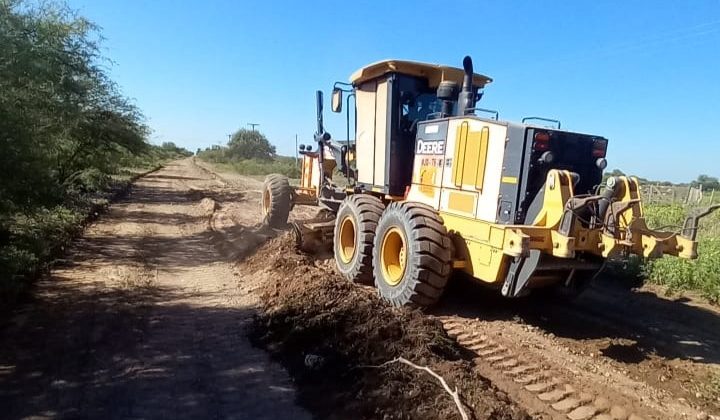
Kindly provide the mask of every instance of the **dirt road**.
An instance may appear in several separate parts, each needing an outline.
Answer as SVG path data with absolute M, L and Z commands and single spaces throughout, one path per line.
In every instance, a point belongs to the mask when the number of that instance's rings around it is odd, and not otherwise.
M 294 405 L 294 389 L 285 371 L 248 343 L 244 329 L 253 316 L 257 302 L 252 279 L 237 280 L 234 262 L 268 237 L 255 226 L 258 220 L 258 183 L 247 179 L 231 184 L 196 166 L 190 159 L 172 164 L 139 180 L 125 200 L 113 206 L 109 213 L 91 227 L 76 245 L 64 267 L 56 268 L 48 279 L 38 284 L 36 300 L 22 307 L 0 330 L 0 408 L 2 418 L 236 418 L 240 419 L 309 418 L 308 414 Z
M 114 206 L 68 253 L 68 261 L 38 286 L 35 301 L 22 306 L 0 329 L 0 412 L 4 418 L 89 417 L 130 418 L 182 417 L 213 418 L 310 418 L 306 412 L 294 405 L 295 389 L 286 372 L 248 342 L 244 333 L 258 309 L 263 277 L 281 276 L 280 283 L 305 275 L 310 285 L 326 272 L 332 277 L 332 260 L 327 256 L 303 256 L 285 261 L 280 271 L 270 271 L 279 255 L 266 252 L 252 256 L 254 267 L 239 261 L 251 254 L 274 233 L 257 227 L 260 182 L 239 176 L 217 175 L 185 159 L 139 180 L 129 197 Z M 705 419 L 720 416 L 720 312 L 693 299 L 662 297 L 649 288 L 635 290 L 604 280 L 572 304 L 533 299 L 507 300 L 455 278 L 440 305 L 422 317 L 440 322 L 472 355 L 465 360 L 478 375 L 463 388 L 483 387 L 478 400 L 497 411 L 485 411 L 485 417 L 523 418 L 515 404 L 537 418 L 604 419 L 650 418 Z M 323 296 L 314 296 L 321 320 L 345 292 L 328 278 L 320 282 L 338 295 L 323 302 Z M 344 329 L 323 321 L 314 333 L 331 337 Z M 299 207 L 290 217 L 306 218 L 311 210 Z M 385 320 L 402 331 L 399 321 L 388 314 Z M 397 389 L 411 401 L 419 394 Z M 297 318 L 303 323 L 308 311 L 298 309 Z M 291 331 L 302 336 L 303 324 Z M 433 392 L 433 384 L 425 384 L 424 392 Z M 335 383 L 325 383 L 326 389 L 338 388 Z M 314 335 L 308 345 L 319 345 Z

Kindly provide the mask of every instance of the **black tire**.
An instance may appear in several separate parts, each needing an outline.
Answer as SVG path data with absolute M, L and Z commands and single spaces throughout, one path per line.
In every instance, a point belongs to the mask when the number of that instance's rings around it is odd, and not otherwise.
M 261 210 L 263 218 L 263 223 L 274 228 L 286 228 L 289 215 L 292 205 L 292 197 L 293 191 L 286 176 L 278 174 L 270 174 L 265 179 L 262 192 L 261 201 Z
M 380 198 L 367 194 L 354 194 L 346 198 L 341 204 L 336 217 L 334 232 L 333 251 L 338 271 L 347 279 L 356 283 L 373 285 L 372 252 L 377 225 L 383 211 L 384 206 Z
M 384 212 L 378 224 L 373 255 L 373 262 L 375 283 L 381 297 L 395 306 L 429 307 L 440 299 L 452 270 L 451 261 L 453 245 L 441 218 L 433 208 L 417 203 L 391 203 Z M 398 240 L 402 242 L 400 246 L 404 251 L 395 252 L 394 247 Z M 397 264 L 393 264 L 394 254 L 399 255 Z

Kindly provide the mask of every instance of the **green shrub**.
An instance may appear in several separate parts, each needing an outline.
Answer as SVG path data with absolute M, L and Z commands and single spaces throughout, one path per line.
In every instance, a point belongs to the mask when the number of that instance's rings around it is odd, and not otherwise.
M 668 293 L 683 290 L 696 290 L 713 302 L 718 302 L 720 298 L 720 216 L 717 212 L 702 219 L 698 230 L 698 259 L 690 261 L 673 257 L 667 257 L 647 262 L 643 271 L 647 280 L 653 283 L 668 286 Z M 698 211 L 700 209 L 687 209 L 680 205 L 661 205 L 647 206 L 645 213 L 649 226 L 656 228 L 669 225 L 674 226 L 682 225 L 686 214 Z M 678 229 L 667 229 L 674 231 Z
M 698 254 L 698 260 L 690 261 L 672 257 L 667 257 L 647 262 L 645 266 L 645 275 L 648 281 L 658 284 L 667 285 L 669 293 L 681 290 L 698 290 L 711 301 L 716 303 L 720 301 L 720 238 L 710 238 L 699 241 Z
M 608 272 L 625 280 L 635 283 L 640 278 L 652 283 L 667 286 L 667 292 L 672 293 L 683 290 L 693 290 L 698 291 L 711 302 L 720 302 L 720 214 L 716 213 L 701 220 L 700 229 L 698 233 L 698 252 L 699 256 L 697 260 L 689 260 L 668 256 L 658 259 L 645 261 L 641 258 L 632 257 L 627 261 L 612 261 L 608 263 Z M 679 204 L 656 204 L 645 206 L 645 217 L 649 228 L 678 232 L 687 214 L 699 209 L 689 209 Z
M 0 276 L 4 281 L 0 286 L 4 299 L 11 299 L 23 287 L 26 280 L 41 271 L 60 247 L 67 245 L 72 238 L 80 229 L 85 216 L 79 209 L 70 209 L 63 206 L 57 206 L 52 208 L 41 208 L 35 209 L 30 213 L 23 213 L 14 215 L 8 224 L 8 238 L 0 247 Z
M 112 179 L 110 175 L 96 168 L 91 168 L 79 171 L 68 178 L 65 182 L 67 192 L 71 194 L 78 194 L 98 192 L 107 189 Z
M 686 214 L 686 210 L 682 205 L 676 204 L 656 204 L 652 205 L 645 205 L 644 210 L 645 219 L 649 227 L 655 229 L 669 227 L 667 226 L 677 227 L 682 226 Z
M 278 157 L 270 161 L 260 160 L 254 159 L 231 162 L 230 165 L 234 170 L 243 175 L 267 175 L 273 173 L 277 173 L 285 175 L 291 178 L 298 178 L 300 175 L 300 171 L 298 165 L 296 165 L 294 158 Z

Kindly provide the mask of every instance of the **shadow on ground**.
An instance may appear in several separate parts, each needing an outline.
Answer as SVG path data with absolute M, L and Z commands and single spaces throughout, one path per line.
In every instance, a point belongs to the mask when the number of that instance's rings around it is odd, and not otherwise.
M 498 291 L 490 290 L 461 275 L 451 281 L 443 302 L 434 312 L 439 315 L 456 315 L 472 319 L 477 318 L 484 320 L 515 320 L 540 328 L 559 337 L 578 340 L 593 339 L 624 339 L 635 344 L 611 345 L 603 352 L 606 356 L 624 363 L 638 363 L 653 354 L 668 359 L 679 358 L 701 363 L 720 364 L 720 314 L 711 310 L 690 305 L 683 299 L 673 300 L 659 297 L 653 293 L 633 290 L 613 281 L 599 281 L 574 301 L 567 302 L 544 300 L 532 297 L 516 299 L 503 298 Z
M 238 325 L 241 319 L 249 319 L 248 309 L 197 307 L 159 303 L 188 298 L 177 291 L 165 289 L 120 290 L 98 286 L 80 290 L 57 283 L 47 286 L 34 311 L 16 318 L 14 323 L 3 327 L 0 351 L 0 409 L 6 419 L 34 416 L 48 416 L 64 418 L 191 417 L 203 418 L 216 417 L 223 413 L 239 413 L 241 408 L 232 406 L 240 401 L 262 400 L 253 393 L 277 394 L 277 399 L 288 398 L 289 390 L 282 387 L 252 387 L 265 374 L 261 359 L 246 358 L 240 366 L 226 356 L 239 330 L 213 331 L 219 326 Z M 195 346 L 173 346 L 174 342 L 147 342 L 143 340 L 149 329 L 174 328 L 178 319 L 204 326 L 204 338 L 189 339 Z M 225 402 L 216 399 L 231 395 L 235 397 Z M 167 382 L 173 382 L 173 387 L 167 393 Z M 181 364 L 185 369 L 175 370 Z

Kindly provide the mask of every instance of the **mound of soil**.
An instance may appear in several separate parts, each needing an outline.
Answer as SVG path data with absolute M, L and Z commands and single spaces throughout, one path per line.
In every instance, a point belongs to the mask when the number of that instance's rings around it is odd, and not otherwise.
M 320 418 L 443 419 L 460 418 L 457 407 L 436 379 L 425 372 L 398 363 L 376 367 L 397 357 L 403 357 L 417 364 L 427 366 L 442 376 L 451 387 L 457 387 L 468 413 L 478 419 L 511 419 L 528 418 L 527 414 L 472 370 L 472 359 L 445 332 L 439 322 L 416 310 L 392 308 L 380 300 L 373 289 L 352 284 L 337 275 L 332 259 L 320 259 L 296 253 L 290 236 L 283 236 L 268 242 L 242 264 L 245 275 L 263 276 L 261 298 L 264 306 L 262 314 L 256 318 L 252 334 L 255 344 L 266 349 L 286 367 L 298 385 L 299 402 Z

